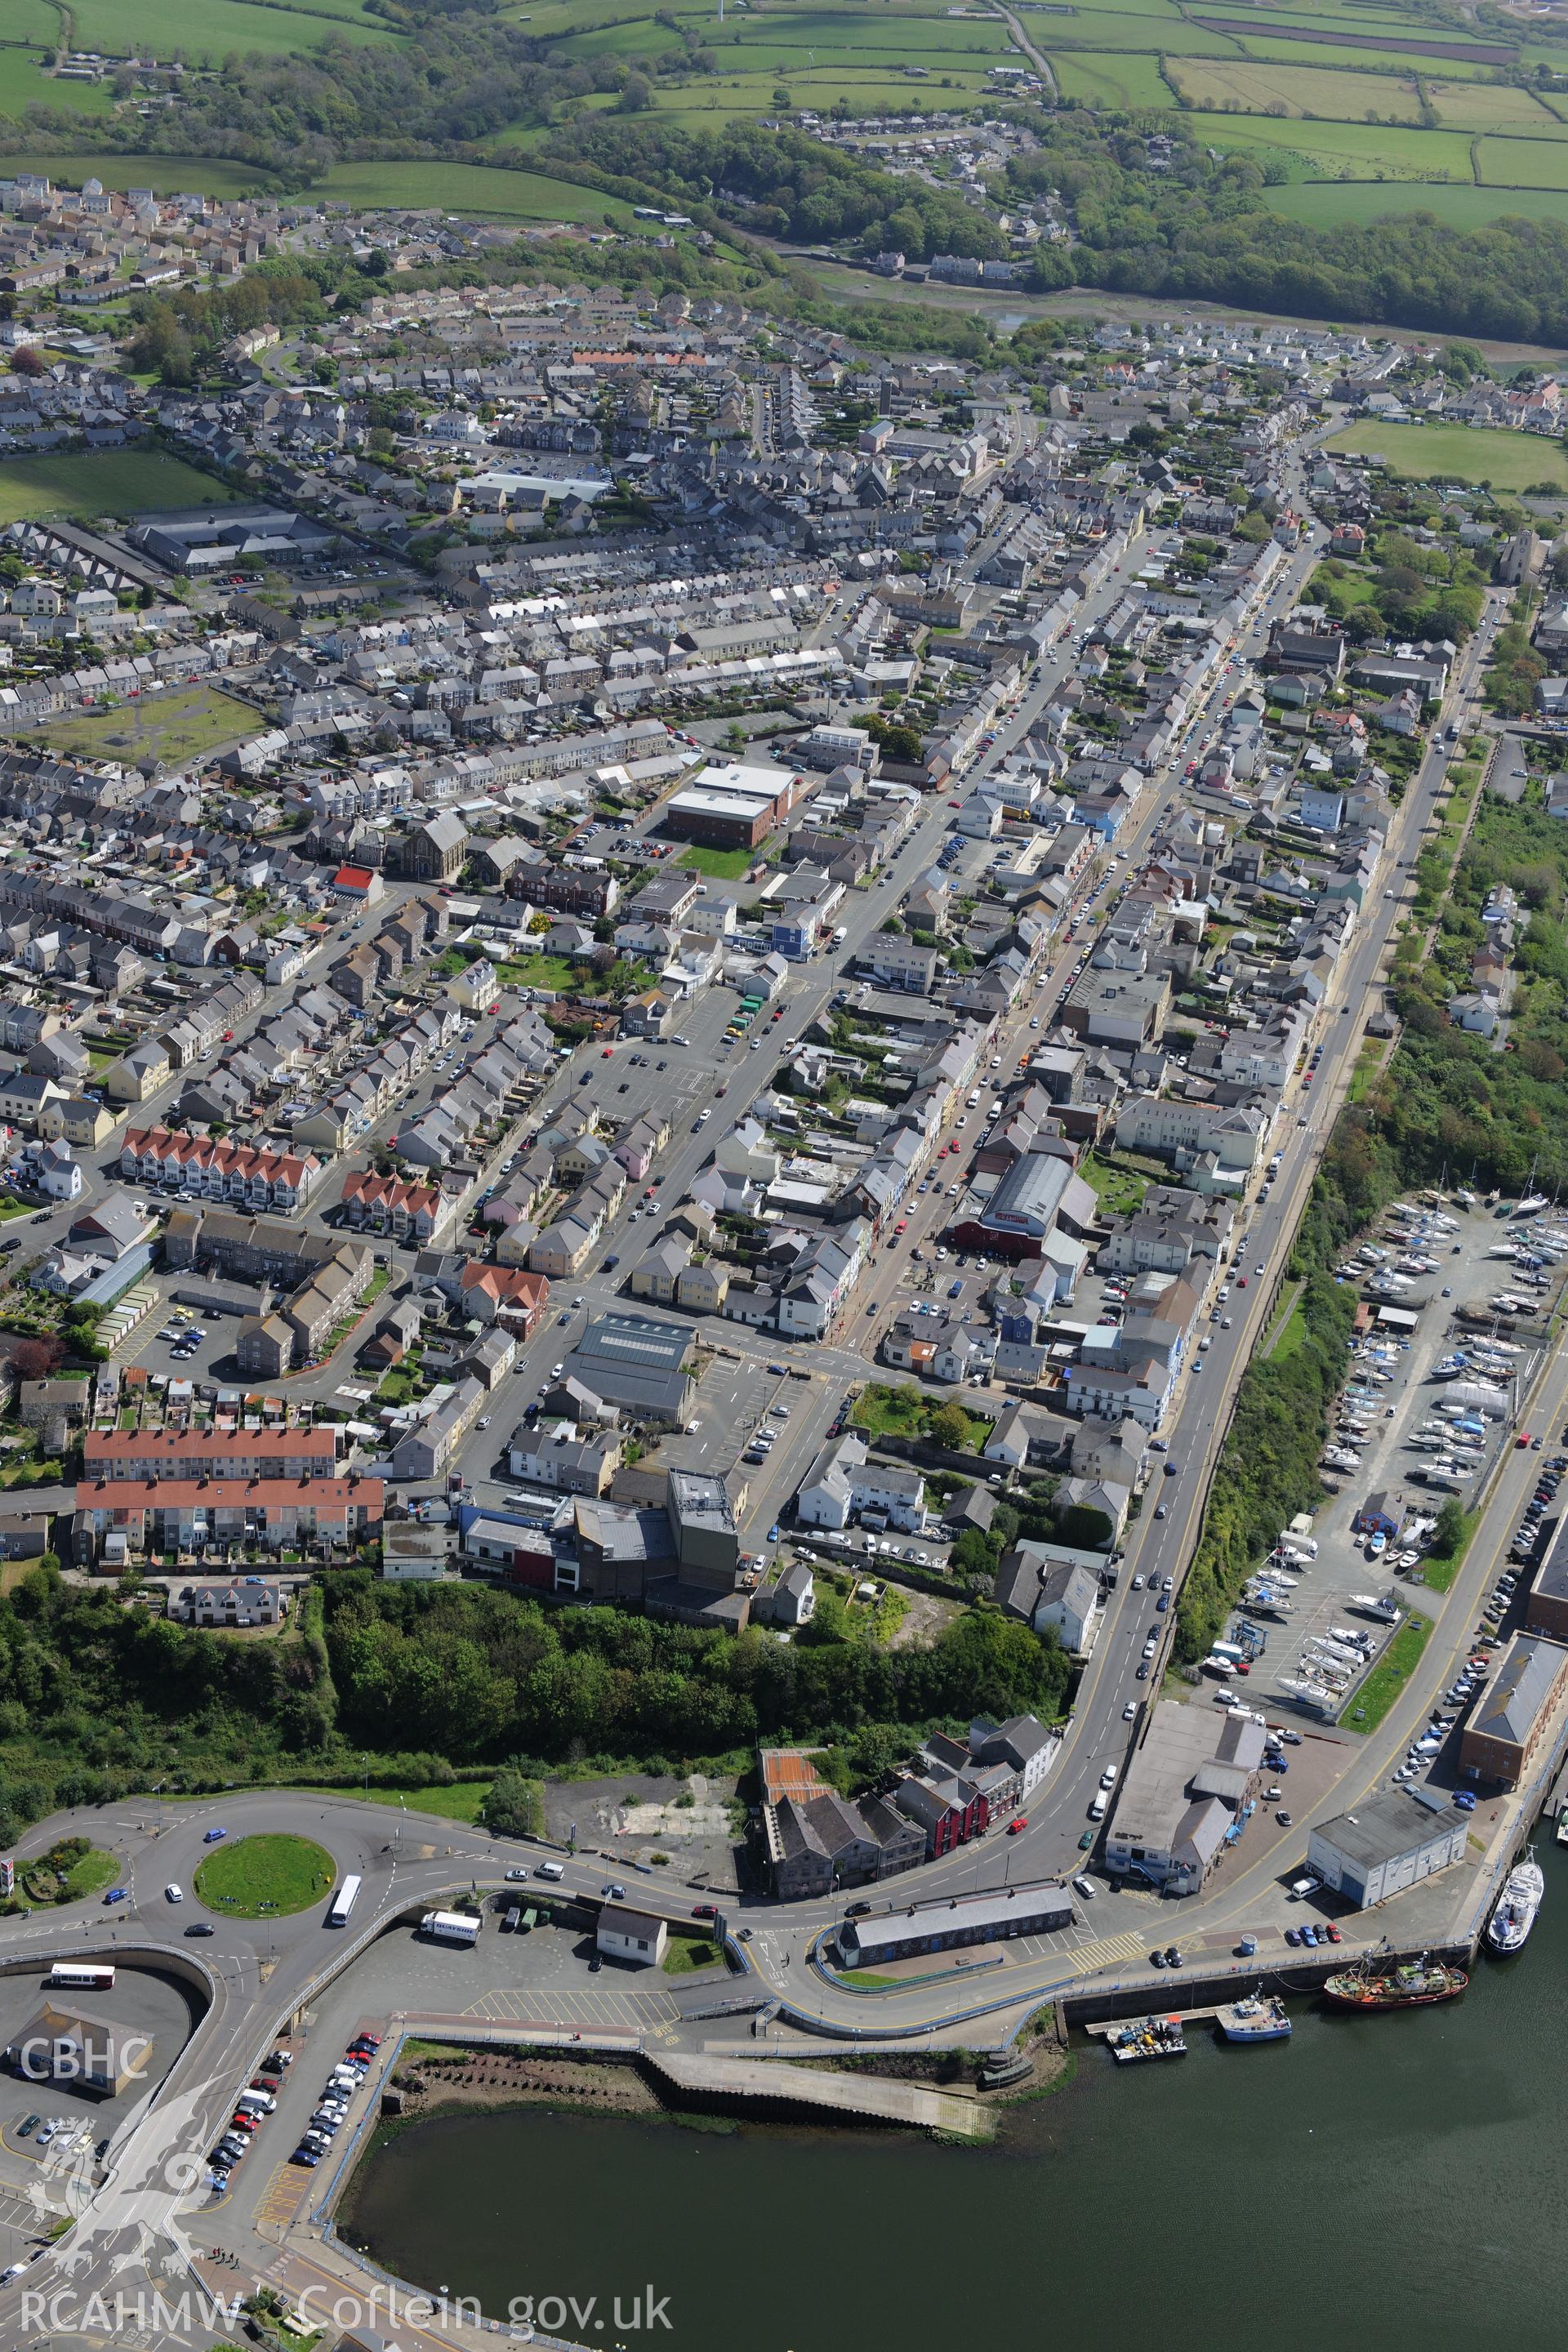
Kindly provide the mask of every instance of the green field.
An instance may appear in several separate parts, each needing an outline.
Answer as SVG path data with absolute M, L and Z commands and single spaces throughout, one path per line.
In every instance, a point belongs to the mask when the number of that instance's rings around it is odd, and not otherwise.
M 30 145 L 14 152 L 4 152 L 3 168 L 7 177 L 22 170 L 41 173 L 65 185 L 79 188 L 88 176 L 96 176 L 108 190 L 151 186 L 157 194 L 204 193 L 219 198 L 274 188 L 274 176 L 261 167 L 220 159 L 143 154 L 39 152 Z
M 1477 143 L 1477 176 L 1483 185 L 1557 190 L 1568 189 L 1568 139 L 1547 140 L 1487 136 Z
M 1517 88 L 1483 82 L 1430 82 L 1426 89 L 1441 122 L 1472 130 L 1520 131 L 1538 136 L 1552 136 L 1566 127 L 1536 95 Z
M 1361 124 L 1368 110 L 1411 124 L 1420 123 L 1420 105 L 1412 82 L 1310 66 L 1297 67 L 1223 59 L 1182 59 L 1172 65 L 1172 77 L 1184 95 L 1199 107 L 1223 108 L 1231 100 L 1246 114 L 1266 114 L 1270 105 L 1283 106 L 1287 118 L 1330 118 L 1348 125 Z
M 46 515 L 131 517 L 139 513 L 232 501 L 235 494 L 217 479 L 157 450 L 124 449 L 0 460 L 0 524 Z
M 210 688 L 199 687 L 179 691 L 151 694 L 109 708 L 79 714 L 31 732 L 28 742 L 80 760 L 115 759 L 132 764 L 150 756 L 175 767 L 261 731 L 265 721 L 249 706 Z
M 1306 180 L 1264 190 L 1269 208 L 1289 218 L 1326 228 L 1347 223 L 1363 225 L 1386 215 L 1428 212 L 1443 224 L 1460 230 L 1480 229 L 1498 218 L 1512 215 L 1568 224 L 1568 192 L 1547 190 L 1517 191 L 1414 182 L 1319 181 Z
M 496 968 L 502 984 L 512 984 L 563 992 L 574 989 L 579 977 L 577 968 L 568 958 L 545 954 L 539 954 L 521 960 L 499 962 Z
M 1396 126 L 1295 121 L 1194 110 L 1183 115 L 1183 126 L 1194 137 L 1225 150 L 1253 148 L 1292 151 L 1312 161 L 1323 175 L 1363 179 L 1378 177 L 1447 180 L 1473 185 L 1469 139 L 1462 133 Z
M 755 859 L 763 854 L 762 848 L 722 850 L 693 845 L 685 851 L 677 861 L 681 866 L 691 869 L 710 879 L 734 879 L 743 875 Z
M 482 218 L 566 221 L 596 224 L 630 222 L 631 207 L 616 197 L 531 172 L 456 163 L 415 161 L 388 163 L 352 163 L 334 165 L 317 186 L 319 194 L 367 207 L 437 208 Z
M 198 1898 L 210 1910 L 234 1916 L 253 1918 L 299 1913 L 331 1893 L 337 1876 L 331 1855 L 313 1841 L 286 1833 L 255 1834 L 216 1846 L 195 1872 L 195 1887 Z
M 1170 109 L 1173 94 L 1161 76 L 1155 57 L 1080 52 L 1072 54 L 1060 53 L 1052 59 L 1060 94 L 1100 109 Z
M 1535 482 L 1554 479 L 1568 489 L 1568 460 L 1560 443 L 1539 436 L 1459 425 L 1389 425 L 1363 419 L 1333 437 L 1327 447 L 1342 453 L 1382 456 L 1394 473 L 1412 480 L 1450 476 L 1472 486 L 1486 481 L 1501 489 L 1521 490 Z
M 43 53 L 10 47 L 0 48 L 0 111 L 19 119 L 27 104 L 42 104 L 55 110 L 79 111 L 84 114 L 107 113 L 116 100 L 111 83 L 89 84 L 58 80 L 43 70 L 38 58 Z M 47 47 L 52 49 L 53 35 Z
M 364 15 L 356 5 L 341 13 L 326 0 L 291 0 L 289 6 L 251 6 L 243 0 L 138 0 L 129 20 L 114 0 L 72 0 L 74 43 L 79 49 L 123 54 L 130 22 L 135 25 L 134 37 L 163 56 L 178 47 L 190 61 L 217 65 L 228 52 L 308 53 L 334 32 L 354 43 L 383 43 L 396 38 L 390 26 Z

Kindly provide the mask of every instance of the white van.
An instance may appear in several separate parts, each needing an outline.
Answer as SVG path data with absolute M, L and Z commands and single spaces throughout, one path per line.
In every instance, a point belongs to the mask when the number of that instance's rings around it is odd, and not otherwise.
M 563 1876 L 563 1866 L 557 1862 L 548 1861 L 537 1865 L 535 1873 L 536 1877 L 546 1880 L 560 1881 Z
M 1089 1818 L 1097 1822 L 1104 1818 L 1107 1809 L 1107 1800 L 1104 1794 L 1097 1792 L 1089 1808 Z
M 277 2102 L 272 2095 L 247 2089 L 237 2096 L 236 2104 L 237 2111 L 268 2116 L 275 2109 Z
M 1076 1891 L 1086 1900 L 1094 1899 L 1098 1891 L 1093 1882 L 1087 1875 L 1079 1874 L 1073 1879 L 1072 1883 Z

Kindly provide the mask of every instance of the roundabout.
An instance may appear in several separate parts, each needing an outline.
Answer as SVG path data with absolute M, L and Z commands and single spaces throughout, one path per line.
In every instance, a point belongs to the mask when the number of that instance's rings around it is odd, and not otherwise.
M 331 1894 L 336 1874 L 332 1857 L 317 1842 L 289 1832 L 250 1834 L 232 1843 L 218 1843 L 198 1866 L 194 1881 L 196 1896 L 210 1912 L 233 1918 L 266 1918 L 300 1913 Z

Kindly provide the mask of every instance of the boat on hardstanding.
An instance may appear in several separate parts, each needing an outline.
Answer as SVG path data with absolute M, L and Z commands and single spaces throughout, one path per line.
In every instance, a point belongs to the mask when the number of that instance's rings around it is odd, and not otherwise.
M 1556 1831 L 1557 1842 L 1568 1844 L 1568 1798 L 1565 1798 L 1557 1816 Z
M 1326 1995 L 1338 2004 L 1360 2010 L 1385 2010 L 1445 2001 L 1465 1991 L 1468 1979 L 1465 1970 L 1424 1954 L 1415 1960 L 1376 1967 L 1369 1958 L 1354 1969 L 1331 1975 L 1322 1987 Z
M 1511 1870 L 1487 1928 L 1488 1942 L 1498 1953 L 1508 1954 L 1521 1949 L 1531 1931 L 1544 1892 L 1544 1876 L 1531 1852 Z
M 1283 2000 L 1278 1996 L 1265 1996 L 1260 1990 L 1235 2002 L 1220 2006 L 1215 2013 L 1221 2033 L 1227 2042 L 1241 2043 L 1267 2042 L 1289 2038 L 1292 2029 Z
M 1117 2063 L 1131 2063 L 1179 2056 L 1187 2053 L 1179 2015 L 1152 2016 L 1111 2028 L 1106 2038 Z

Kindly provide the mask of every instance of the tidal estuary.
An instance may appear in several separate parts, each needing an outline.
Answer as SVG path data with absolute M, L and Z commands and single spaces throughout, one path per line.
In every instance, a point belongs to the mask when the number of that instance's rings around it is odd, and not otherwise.
M 1526 1951 L 1503 1964 L 1478 1959 L 1467 1996 L 1447 2007 L 1364 2018 L 1326 2012 L 1310 1995 L 1291 1999 L 1292 2039 L 1253 2049 L 1219 2046 L 1196 2024 L 1184 2061 L 1119 2070 L 1098 2046 L 1080 2047 L 1074 2080 L 1053 2096 L 1011 2110 L 994 2147 L 963 2150 L 870 2132 L 746 2126 L 727 2137 L 657 2123 L 532 2109 L 432 2116 L 404 2130 L 362 2168 L 343 2235 L 407 2281 L 475 2297 L 502 2320 L 512 2297 L 595 2299 L 595 2320 L 551 2330 L 597 2347 L 655 2340 L 751 2352 L 957 2352 L 960 2347 L 1063 2343 L 1102 2352 L 1210 2352 L 1217 2336 L 1241 2336 L 1258 2352 L 1305 2352 L 1349 2339 L 1373 2352 L 1432 2352 L 1500 2336 L 1514 2352 L 1563 2344 L 1568 2320 L 1568 2237 L 1562 2210 L 1568 2137 L 1568 1856 L 1545 1826 L 1537 1847 L 1547 1896 Z M 670 2327 L 630 2323 L 650 2284 Z

